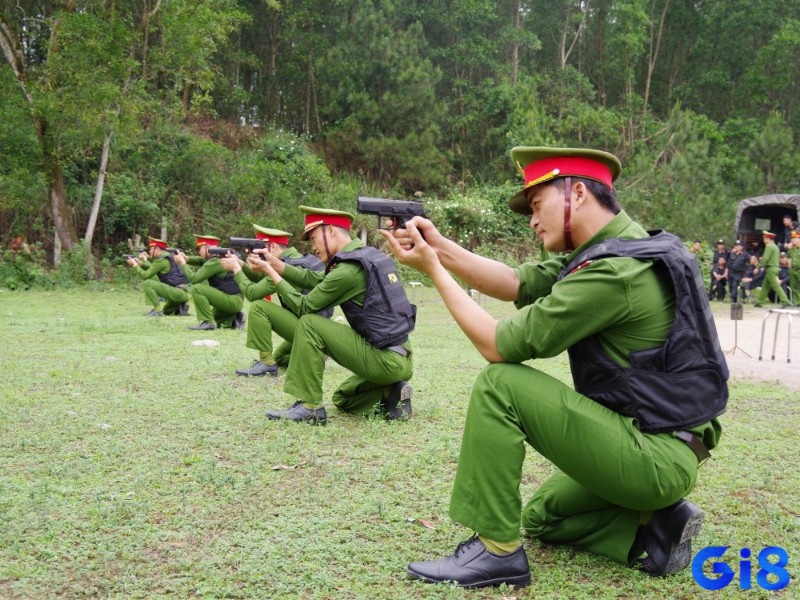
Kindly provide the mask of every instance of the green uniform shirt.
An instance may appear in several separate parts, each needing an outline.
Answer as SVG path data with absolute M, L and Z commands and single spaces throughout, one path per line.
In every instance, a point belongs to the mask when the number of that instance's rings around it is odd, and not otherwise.
M 557 278 L 564 266 L 585 249 L 609 238 L 631 239 L 647 237 L 646 231 L 622 211 L 592 238 L 568 255 L 554 258 L 541 263 L 526 263 L 516 269 L 520 284 L 517 306 L 520 310 L 514 315 L 498 322 L 496 337 L 498 351 L 506 362 L 519 362 L 529 359 L 556 356 L 586 337 L 595 335 L 601 348 L 616 362 L 625 367 L 629 367 L 628 355 L 634 351 L 657 347 L 663 344 L 674 319 L 675 301 L 671 282 L 667 276 L 661 277 L 651 266 L 653 262 L 623 257 L 596 260 L 557 283 Z M 716 420 L 693 430 L 701 436 L 708 447 L 713 448 L 716 444 L 720 428 Z
M 141 265 L 136 265 L 132 268 L 144 279 L 149 279 L 160 274 L 168 274 L 171 268 L 171 262 L 166 251 L 162 251 L 152 262 L 146 261 Z
M 254 272 L 248 268 L 246 272 L 243 265 L 243 269 L 236 273 L 234 277 L 237 284 L 247 300 L 252 302 L 263 298 L 277 292 L 277 287 L 271 278 L 267 277 L 264 273 Z M 292 246 L 280 254 L 279 258 L 282 260 L 289 258 L 301 258 L 303 255 Z
M 780 252 L 777 245 L 773 243 L 767 243 L 765 246 L 760 265 L 766 270 L 771 268 L 777 271 L 779 264 Z
M 193 284 L 201 283 L 215 276 L 224 277 L 228 272 L 221 265 L 217 257 L 203 261 L 196 272 L 189 267 L 189 263 L 181 266 L 184 273 L 190 282 Z
M 790 261 L 790 272 L 800 273 L 800 248 L 790 248 L 787 252 L 787 256 L 789 257 Z
M 327 273 L 313 271 L 287 264 L 283 274 L 283 280 L 278 284 L 277 289 L 286 307 L 299 316 L 316 313 L 327 308 L 334 307 L 350 300 L 362 307 L 366 290 L 366 276 L 360 264 L 353 261 L 342 261 Z M 358 238 L 345 245 L 341 252 L 349 252 L 365 246 Z M 303 295 L 299 290 L 310 289 L 309 294 Z

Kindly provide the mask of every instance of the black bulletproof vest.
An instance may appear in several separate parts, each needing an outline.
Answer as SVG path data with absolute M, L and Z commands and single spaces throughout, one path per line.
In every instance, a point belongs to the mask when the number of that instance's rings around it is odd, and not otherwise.
M 173 254 L 165 253 L 165 255 L 159 256 L 159 259 L 163 257 L 167 258 L 170 262 L 170 269 L 166 274 L 162 273 L 158 273 L 157 275 L 160 281 L 174 287 L 179 287 L 177 286 L 188 284 L 188 280 L 181 268 L 174 260 Z
M 325 265 L 315 256 L 309 254 L 305 254 L 299 257 L 289 257 L 281 260 L 285 263 L 289 265 L 317 272 L 321 272 L 325 270 Z M 331 318 L 335 309 L 332 307 L 317 312 L 317 314 L 327 318 Z M 304 295 L 308 293 L 308 290 L 301 291 Z M 283 300 L 279 298 L 283 306 Z
M 415 326 L 416 307 L 409 302 L 393 260 L 372 246 L 366 246 L 349 252 L 336 254 L 328 263 L 326 273 L 343 261 L 354 261 L 360 263 L 366 275 L 367 283 L 363 307 L 360 307 L 351 300 L 344 302 L 341 307 L 351 327 L 369 342 L 380 349 L 404 343 Z
M 241 294 L 241 290 L 235 280 L 233 272 L 226 272 L 225 276 L 215 275 L 208 279 L 209 285 L 229 295 L 236 295 Z
M 729 373 L 719 342 L 702 277 L 695 260 L 676 236 L 665 232 L 652 232 L 649 238 L 624 240 L 613 238 L 588 248 L 567 265 L 559 276 L 559 281 L 592 260 L 613 257 L 627 257 L 654 261 L 669 274 L 675 293 L 675 317 L 665 342 L 661 347 L 633 352 L 629 356 L 630 368 L 620 366 L 603 352 L 594 336 L 582 340 L 569 349 L 570 364 L 576 390 L 620 414 L 636 418 L 642 431 L 652 433 L 679 430 L 701 425 L 725 411 L 728 395 L 727 381 Z

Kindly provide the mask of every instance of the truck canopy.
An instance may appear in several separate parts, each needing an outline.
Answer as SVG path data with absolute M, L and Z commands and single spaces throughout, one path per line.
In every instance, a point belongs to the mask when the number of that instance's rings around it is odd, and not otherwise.
M 735 238 L 743 241 L 746 248 L 754 248 L 762 243 L 762 230 L 768 230 L 778 234 L 784 228 L 782 220 L 785 215 L 791 215 L 793 220 L 797 222 L 800 211 L 800 195 L 786 194 L 770 194 L 740 200 L 735 220 L 734 233 Z

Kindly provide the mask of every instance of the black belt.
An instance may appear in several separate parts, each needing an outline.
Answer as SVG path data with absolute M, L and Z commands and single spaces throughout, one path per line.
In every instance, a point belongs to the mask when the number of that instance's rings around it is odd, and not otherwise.
M 392 351 L 400 355 L 405 357 L 409 355 L 409 351 L 403 347 L 399 345 L 395 346 L 393 346 L 387 347 L 384 349 Z
M 711 457 L 710 453 L 698 436 L 688 431 L 676 431 L 673 435 L 682 441 L 686 443 L 696 456 L 698 460 L 698 466 L 702 465 Z

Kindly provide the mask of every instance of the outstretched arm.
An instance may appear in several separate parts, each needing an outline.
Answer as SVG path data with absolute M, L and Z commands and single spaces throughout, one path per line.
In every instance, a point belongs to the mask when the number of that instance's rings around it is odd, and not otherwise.
M 393 234 L 384 230 L 380 230 L 381 235 L 386 239 L 392 252 L 400 262 L 423 272 L 429 276 L 458 325 L 485 359 L 490 362 L 503 362 L 496 345 L 496 337 L 497 320 L 473 300 L 450 274 L 441 261 L 437 252 L 427 241 L 429 231 L 434 228 L 425 229 L 425 240 L 422 236 L 415 219 L 406 224 L 405 234 L 400 238 L 405 240 L 405 245 Z M 443 237 L 436 232 L 440 240 L 433 239 L 440 247 Z
M 442 266 L 471 287 L 486 295 L 505 301 L 517 301 L 519 290 L 519 280 L 514 270 L 503 263 L 472 253 L 442 235 L 430 220 L 419 217 L 415 217 L 406 224 L 406 228 L 395 230 L 394 235 L 402 248 L 409 248 L 412 242 L 408 228 L 413 225 L 422 235 L 425 241 L 435 252 Z

